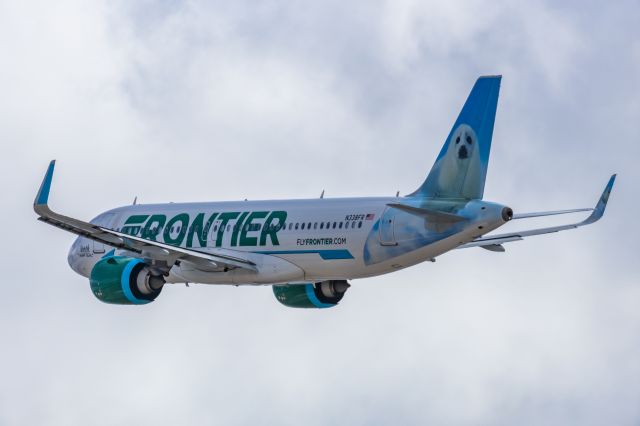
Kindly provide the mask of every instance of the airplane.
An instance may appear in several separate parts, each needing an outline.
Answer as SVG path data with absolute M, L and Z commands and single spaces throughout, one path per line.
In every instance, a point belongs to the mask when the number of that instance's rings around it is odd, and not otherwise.
M 481 76 L 477 79 L 428 176 L 413 193 L 400 197 L 324 198 L 285 200 L 151 204 L 133 204 L 109 210 L 87 222 L 53 212 L 47 204 L 56 160 L 51 161 L 34 202 L 34 209 L 41 221 L 77 235 L 68 255 L 68 263 L 75 272 L 89 279 L 91 290 L 97 299 L 110 304 L 141 305 L 155 301 L 166 284 L 190 283 L 244 285 L 271 285 L 276 299 L 284 306 L 298 308 L 327 308 L 335 306 L 341 301 L 353 280 L 385 274 L 434 259 L 454 249 L 477 247 L 503 253 L 505 244 L 532 236 L 572 229 L 596 222 L 603 216 L 616 176 L 612 175 L 595 207 L 530 213 L 515 213 L 506 205 L 482 200 L 501 80 L 499 76 Z M 591 211 L 586 219 L 572 224 L 498 234 L 490 233 L 511 220 Z

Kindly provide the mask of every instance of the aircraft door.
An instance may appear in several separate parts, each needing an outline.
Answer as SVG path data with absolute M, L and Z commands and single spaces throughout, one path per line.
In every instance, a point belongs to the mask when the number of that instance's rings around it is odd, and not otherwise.
M 395 218 L 395 210 L 389 206 L 385 211 L 380 219 L 379 236 L 380 244 L 386 246 L 390 246 L 397 245 L 395 238 L 394 228 Z
M 94 254 L 101 254 L 105 252 L 105 245 L 102 243 L 94 240 L 93 243 L 93 250 Z

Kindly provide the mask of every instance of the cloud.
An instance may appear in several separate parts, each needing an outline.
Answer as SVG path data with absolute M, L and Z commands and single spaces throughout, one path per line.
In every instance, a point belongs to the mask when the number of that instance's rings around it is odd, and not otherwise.
M 0 37 L 6 41 L 1 66 L 0 136 L 5 150 L 2 184 L 5 238 L 3 249 L 4 294 L 0 301 L 0 377 L 0 424 L 260 423 L 441 424 L 637 424 L 640 391 L 638 275 L 634 268 L 638 236 L 631 213 L 637 209 L 637 134 L 638 42 L 633 30 L 640 10 L 633 2 L 610 5 L 537 3 L 515 6 L 507 2 L 280 2 L 83 2 L 71 1 L 6 3 L 0 6 Z M 324 187 L 328 196 L 386 195 L 414 190 L 429 169 L 474 79 L 481 73 L 504 73 L 486 195 L 520 211 L 592 206 L 611 172 L 620 174 L 606 217 L 599 224 L 577 231 L 514 243 L 501 255 L 477 249 L 455 251 L 430 264 L 371 279 L 356 280 L 339 308 L 319 312 L 297 311 L 279 306 L 268 288 L 229 288 L 222 286 L 169 286 L 155 303 L 140 309 L 102 305 L 92 297 L 86 281 L 66 267 L 66 252 L 74 237 L 35 221 L 30 204 L 49 159 L 59 159 L 51 201 L 56 210 L 87 219 L 108 208 L 128 203 L 138 194 L 143 202 L 257 198 L 316 197 Z

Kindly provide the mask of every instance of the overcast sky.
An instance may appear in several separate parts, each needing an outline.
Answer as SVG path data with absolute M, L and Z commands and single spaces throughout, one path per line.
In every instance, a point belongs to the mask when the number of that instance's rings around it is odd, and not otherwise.
M 640 7 L 637 2 L 383 1 L 24 1 L 0 0 L 0 140 L 2 144 L 3 291 L 0 300 L 0 425 L 227 424 L 272 424 L 637 425 L 640 421 L 640 289 L 637 224 L 640 147 Z M 479 249 L 460 250 L 395 274 L 355 282 L 338 308 L 318 311 L 287 309 L 276 302 L 269 287 L 168 286 L 157 301 L 144 307 L 109 306 L 93 298 L 87 281 L 70 270 L 65 259 L 74 236 L 37 222 L 31 205 L 49 160 L 58 159 L 50 202 L 57 211 L 85 219 L 134 199 L 151 202 L 318 197 L 323 188 L 330 197 L 411 193 L 424 179 L 476 77 L 483 74 L 503 74 L 485 198 L 511 205 L 517 212 L 593 206 L 611 173 L 620 173 L 604 219 L 594 226 L 509 244 L 503 255 Z M 577 216 L 544 223 L 566 223 Z

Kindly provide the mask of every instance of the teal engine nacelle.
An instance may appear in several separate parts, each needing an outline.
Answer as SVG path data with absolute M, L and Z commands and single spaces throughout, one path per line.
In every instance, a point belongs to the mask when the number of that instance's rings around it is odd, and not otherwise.
M 332 280 L 315 283 L 299 284 L 276 285 L 272 286 L 275 297 L 282 304 L 288 307 L 299 308 L 329 308 L 337 305 L 343 297 L 345 293 L 350 286 L 346 280 Z
M 112 256 L 100 260 L 92 269 L 90 277 L 90 283 L 93 294 L 102 302 L 113 304 L 144 304 L 152 302 L 160 293 L 165 282 L 163 277 L 152 274 L 147 266 L 141 259 L 119 256 Z

